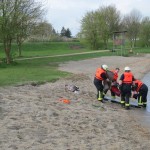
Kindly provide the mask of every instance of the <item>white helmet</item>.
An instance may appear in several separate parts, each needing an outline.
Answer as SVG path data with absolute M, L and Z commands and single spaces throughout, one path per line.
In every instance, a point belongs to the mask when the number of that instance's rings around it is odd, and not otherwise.
M 131 70 L 130 67 L 127 66 L 123 69 L 126 71 L 130 71 Z
M 103 68 L 101 69 L 108 70 L 108 66 L 104 64 L 101 66 Z

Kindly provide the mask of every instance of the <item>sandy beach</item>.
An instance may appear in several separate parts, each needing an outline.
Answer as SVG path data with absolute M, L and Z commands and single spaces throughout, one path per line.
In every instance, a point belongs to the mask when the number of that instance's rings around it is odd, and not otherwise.
M 48 83 L 41 85 L 30 85 L 32 84 L 1 88 L 0 89 L 0 150 L 75 150 L 150 150 L 150 129 L 141 125 L 134 117 L 132 112 L 137 111 L 137 107 L 127 111 L 117 104 L 108 102 L 102 103 L 96 100 L 96 89 L 93 84 L 93 80 L 96 68 L 103 64 L 107 64 L 111 70 L 118 66 L 121 69 L 119 75 L 121 75 L 125 66 L 130 66 L 135 77 L 141 79 L 146 73 L 150 71 L 150 55 L 142 55 L 144 56 L 128 57 L 124 57 L 116 56 L 95 58 L 81 61 L 72 61 L 60 65 L 59 70 L 66 71 L 74 74 L 70 77 L 61 79 L 54 83 Z M 76 93 L 65 89 L 65 84 L 78 86 L 80 91 Z M 62 102 L 65 99 L 69 100 L 70 104 Z

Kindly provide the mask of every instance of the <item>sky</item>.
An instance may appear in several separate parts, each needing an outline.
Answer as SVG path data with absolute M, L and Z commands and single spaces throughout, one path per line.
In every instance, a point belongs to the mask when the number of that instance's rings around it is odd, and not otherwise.
M 143 17 L 145 16 L 149 16 L 150 18 L 150 10 L 149 8 L 150 4 L 150 0 L 39 0 L 37 1 L 41 1 L 46 9 L 46 12 L 44 18 L 45 19 L 50 23 L 51 23 L 55 30 L 56 30 L 59 34 L 62 28 L 62 27 L 69 28 L 72 34 L 72 36 L 75 36 L 80 30 L 81 20 L 87 12 L 97 10 L 99 7 L 104 6 L 114 5 L 119 12 L 123 15 L 129 14 L 132 10 L 136 10 L 140 11 Z

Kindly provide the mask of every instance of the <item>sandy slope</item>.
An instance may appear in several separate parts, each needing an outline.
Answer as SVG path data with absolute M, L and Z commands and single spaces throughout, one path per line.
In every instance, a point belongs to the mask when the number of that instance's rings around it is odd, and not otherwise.
M 128 65 L 131 67 L 134 74 L 137 78 L 142 78 L 143 76 L 148 70 L 150 63 L 150 56 L 148 55 L 143 57 L 105 57 L 75 62 L 69 62 L 69 63 L 60 65 L 60 69 L 68 72 L 76 73 L 72 77 L 60 80 L 55 83 L 49 83 L 38 86 L 27 85 L 23 86 L 13 87 L 1 88 L 0 99 L 0 149 L 3 150 L 66 150 L 142 150 L 140 149 L 146 150 L 150 149 L 150 133 L 148 128 L 141 126 L 132 115 L 132 111 L 137 111 L 137 109 L 133 108 L 129 111 L 124 110 L 118 105 L 109 102 L 102 104 L 95 99 L 96 95 L 96 90 L 93 84 L 93 78 L 96 68 L 105 62 L 111 68 L 120 67 L 122 72 L 124 67 Z M 80 88 L 80 92 L 76 93 L 69 91 L 65 91 L 65 84 L 74 85 L 78 86 Z M 62 97 L 70 100 L 70 104 L 66 104 L 61 101 Z

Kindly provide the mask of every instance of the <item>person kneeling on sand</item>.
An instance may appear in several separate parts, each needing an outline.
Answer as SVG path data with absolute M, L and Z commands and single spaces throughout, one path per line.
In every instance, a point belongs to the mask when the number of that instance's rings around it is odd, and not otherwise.
M 147 99 L 148 89 L 147 85 L 142 82 L 141 80 L 135 79 L 133 83 L 133 89 L 131 90 L 136 91 L 138 100 L 138 105 L 141 106 L 146 107 L 147 103 Z M 133 96 L 134 98 L 134 95 Z
M 131 74 L 131 70 L 130 67 L 125 67 L 124 70 L 125 72 L 121 75 L 119 83 L 119 88 L 121 92 L 121 104 L 123 108 L 125 105 L 125 109 L 129 109 L 130 108 L 130 104 L 131 90 L 132 84 L 134 80 L 134 77 L 132 73 Z
M 109 82 L 109 80 L 106 74 L 107 69 L 108 71 L 108 66 L 104 64 L 100 66 L 102 67 L 101 68 L 97 68 L 94 79 L 94 84 L 97 90 L 97 99 L 102 102 L 103 102 L 103 99 L 108 90 L 104 89 L 104 85 L 105 83 L 103 82 Z

